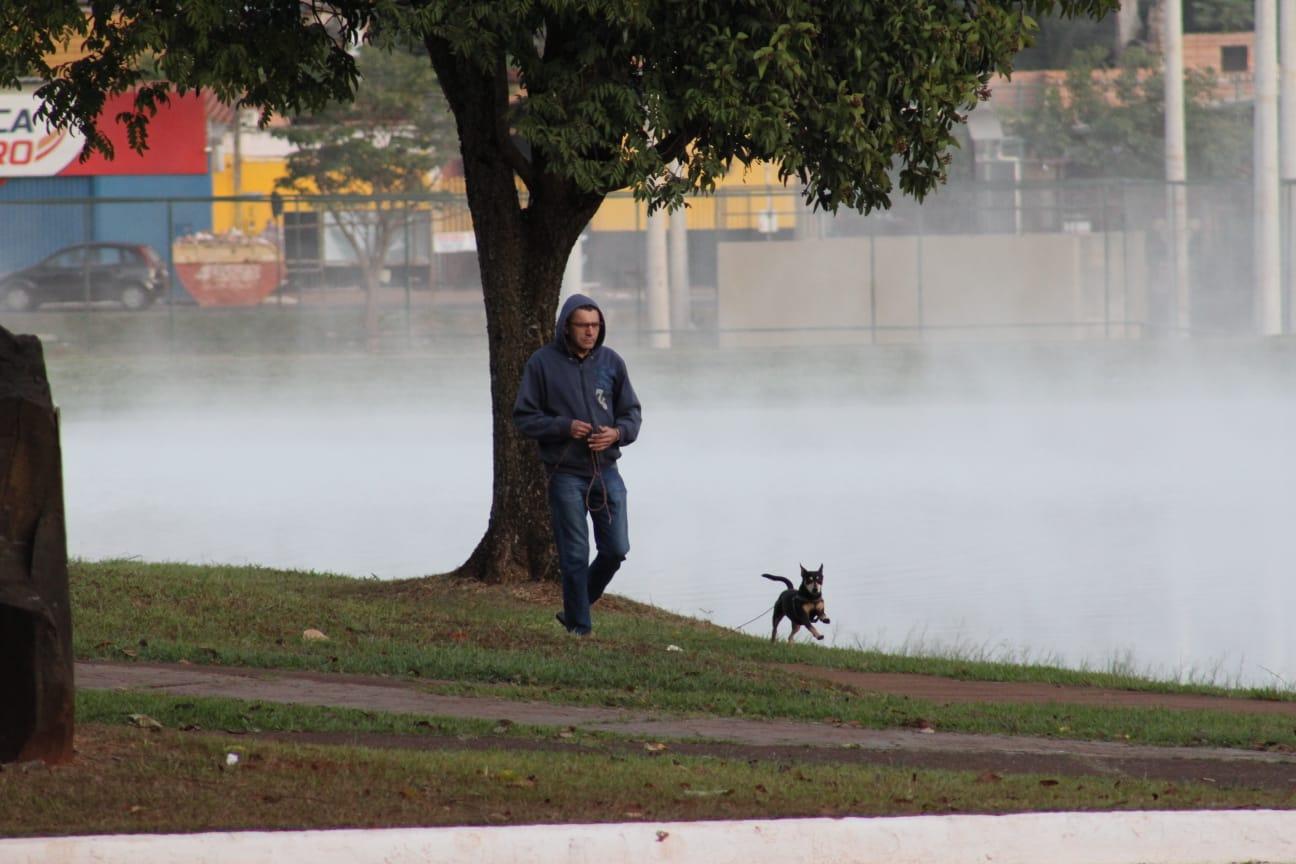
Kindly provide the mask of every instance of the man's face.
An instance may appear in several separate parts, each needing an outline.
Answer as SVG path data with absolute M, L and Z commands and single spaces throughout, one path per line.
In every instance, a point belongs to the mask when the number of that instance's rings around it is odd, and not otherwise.
M 592 350 L 597 341 L 601 328 L 600 314 L 594 310 L 577 309 L 568 317 L 568 339 L 581 355 Z

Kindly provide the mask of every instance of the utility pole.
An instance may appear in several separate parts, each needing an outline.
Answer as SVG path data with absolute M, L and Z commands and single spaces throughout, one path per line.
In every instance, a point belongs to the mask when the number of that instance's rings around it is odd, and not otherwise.
M 1256 0 L 1255 17 L 1254 180 L 1254 254 L 1256 316 L 1260 334 L 1277 335 L 1282 332 L 1281 240 L 1279 203 L 1278 78 L 1277 11 L 1276 0 Z
M 241 194 L 242 182 L 242 109 L 236 106 L 233 113 L 232 128 L 232 192 L 236 199 Z M 235 200 L 233 207 L 233 227 L 239 231 L 243 231 L 241 202 Z
M 1285 287 L 1283 291 L 1287 308 L 1287 320 L 1282 322 L 1289 333 L 1296 326 L 1291 318 L 1296 302 L 1296 264 L 1291 255 L 1296 246 L 1296 200 L 1292 197 L 1296 189 L 1296 0 L 1281 0 L 1279 12 L 1280 34 L 1280 134 L 1279 138 L 1281 190 L 1280 212 L 1285 213 L 1286 227 L 1283 246 L 1285 261 Z
M 1164 27 L 1165 146 L 1166 212 L 1169 258 L 1174 300 L 1173 326 L 1186 334 L 1192 325 L 1191 292 L 1187 238 L 1188 207 L 1186 181 L 1186 162 L 1182 20 L 1182 0 L 1167 0 L 1164 4 Z
M 675 331 L 683 331 L 692 328 L 691 305 L 691 287 L 689 283 L 689 267 L 687 217 L 685 209 L 681 206 L 670 213 L 669 220 L 669 282 L 671 329 Z
M 658 210 L 649 214 L 647 220 L 646 243 L 647 266 L 646 270 L 648 327 L 651 332 L 650 343 L 653 348 L 669 348 L 671 344 L 670 319 L 670 302 L 668 272 L 667 229 L 668 215 Z

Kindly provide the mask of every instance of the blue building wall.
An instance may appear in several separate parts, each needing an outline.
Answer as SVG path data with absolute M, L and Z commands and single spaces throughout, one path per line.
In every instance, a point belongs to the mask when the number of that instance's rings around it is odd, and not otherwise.
M 187 198 L 208 199 L 212 192 L 210 175 L 143 175 L 83 177 L 13 178 L 0 185 L 0 274 L 32 264 L 59 248 L 73 243 L 100 241 L 149 244 L 168 262 L 172 238 L 197 231 L 211 231 L 211 202 L 207 200 L 170 202 L 166 199 Z M 104 203 L 102 199 L 138 198 L 139 202 Z
M 0 185 L 0 274 L 34 263 L 61 246 L 85 240 L 93 231 L 93 208 L 85 202 L 91 195 L 91 179 L 82 177 L 56 178 L 14 178 Z M 39 203 L 14 205 L 14 201 L 33 201 Z
M 171 239 L 167 235 L 168 206 L 165 199 L 184 198 L 208 199 L 212 192 L 210 175 L 104 176 L 92 178 L 92 195 L 97 199 L 138 198 L 140 203 L 116 203 L 100 204 L 95 207 L 94 231 L 96 240 L 149 243 L 165 257 L 171 240 L 177 236 L 211 229 L 211 202 L 207 200 L 192 202 L 179 201 L 170 204 L 172 229 Z

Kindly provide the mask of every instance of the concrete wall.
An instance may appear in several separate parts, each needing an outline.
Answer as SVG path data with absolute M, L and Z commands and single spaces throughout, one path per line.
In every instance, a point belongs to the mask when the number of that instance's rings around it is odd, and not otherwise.
M 89 836 L 0 839 L 0 860 L 17 864 L 271 864 L 307 860 L 319 864 L 422 864 L 448 862 L 468 864 L 581 864 L 588 861 L 603 864 L 740 864 L 801 861 L 860 864 L 1099 864 L 1225 864 L 1242 861 L 1296 862 L 1296 813 L 1288 811 L 1143 812 L 1045 813 L 822 819 L 780 819 L 710 822 L 482 826 L 373 830 L 216 832 L 201 834 Z
M 850 238 L 761 243 L 721 243 L 718 250 L 718 323 L 722 345 L 789 345 L 916 341 L 920 339 L 1129 338 L 1138 336 L 1147 312 L 1143 234 L 1105 234 L 960 235 Z

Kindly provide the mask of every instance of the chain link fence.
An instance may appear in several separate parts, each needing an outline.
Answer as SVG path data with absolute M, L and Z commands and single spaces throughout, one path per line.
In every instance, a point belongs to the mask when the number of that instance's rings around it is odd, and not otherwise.
M 1188 185 L 1186 209 L 1171 208 L 1165 183 L 1096 182 L 969 184 L 943 186 L 921 204 L 899 196 L 886 212 L 830 214 L 807 209 L 796 189 L 746 187 L 695 200 L 669 233 L 688 279 L 670 292 L 686 313 L 662 318 L 651 296 L 645 209 L 626 195 L 611 196 L 582 239 L 569 284 L 597 297 L 618 315 L 618 336 L 648 341 L 673 327 L 677 343 L 726 343 L 726 334 L 801 333 L 812 340 L 831 330 L 864 341 L 1035 336 L 1075 338 L 1146 338 L 1186 327 L 1194 333 L 1254 333 L 1250 184 Z M 156 346 L 170 350 L 226 349 L 237 346 L 290 350 L 377 345 L 397 347 L 481 337 L 483 316 L 474 237 L 465 197 L 457 193 L 410 197 L 83 198 L 6 201 L 0 209 L 0 292 L 24 284 L 30 302 L 0 294 L 4 326 L 94 348 Z M 125 309 L 132 248 L 153 250 L 166 273 L 145 309 Z M 1186 238 L 1187 270 L 1177 278 L 1172 253 L 1177 236 Z M 83 244 L 98 244 L 69 267 L 59 268 L 60 253 Z M 1284 189 L 1285 214 L 1292 212 L 1293 186 Z M 247 233 L 218 230 L 227 225 L 245 225 Z M 795 311 L 818 308 L 809 318 Z

